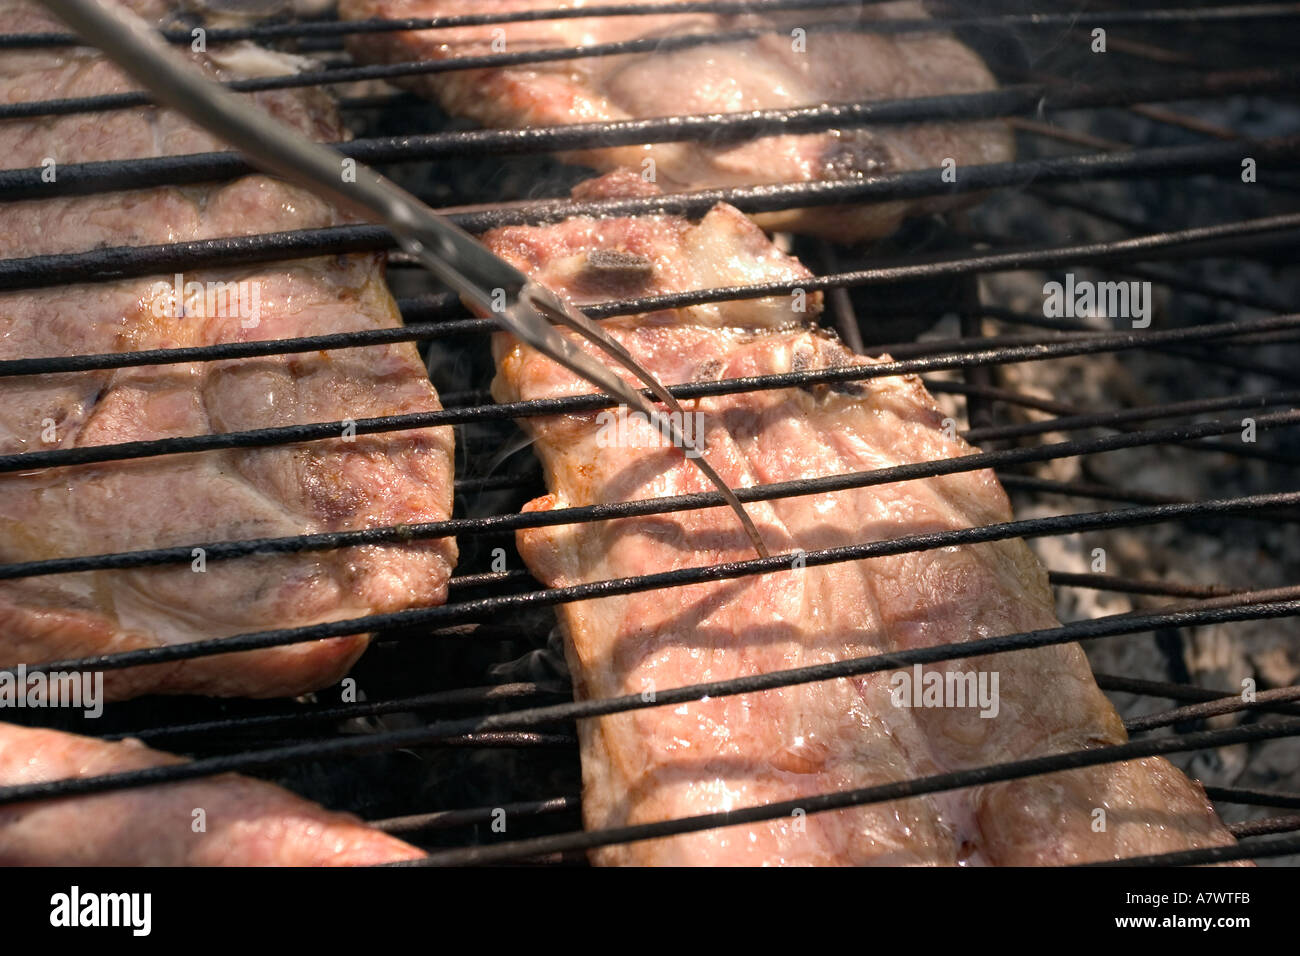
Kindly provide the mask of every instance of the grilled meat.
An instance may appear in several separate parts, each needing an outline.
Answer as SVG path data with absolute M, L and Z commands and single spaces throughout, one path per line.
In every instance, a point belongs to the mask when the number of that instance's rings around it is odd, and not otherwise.
M 1081 648 L 1071 644 L 954 661 L 926 669 L 922 679 L 993 689 L 989 699 L 931 707 L 902 693 L 914 674 L 878 674 L 607 716 L 580 722 L 586 824 L 597 829 L 685 817 L 1125 741 L 1122 723 L 1094 681 Z M 1045 571 L 1022 541 L 1015 540 L 790 570 L 780 573 L 563 604 L 559 613 L 577 693 L 582 700 L 607 698 L 1058 625 Z M 887 803 L 605 848 L 593 857 L 601 864 L 1058 864 L 1232 843 L 1200 789 L 1165 760 L 1150 758 Z M 753 391 L 687 402 L 711 463 L 733 487 L 850 473 L 970 454 L 916 377 L 885 377 L 839 386 Z M 719 204 L 696 225 L 670 215 L 504 228 L 485 237 L 491 248 L 576 303 L 809 277 L 736 210 Z M 606 321 L 603 326 L 667 385 L 871 363 L 810 324 L 818 300 L 793 296 L 711 304 Z M 748 509 L 772 553 L 791 553 L 1009 521 L 1009 501 L 991 471 L 978 472 L 751 504 Z M 551 588 L 752 558 L 750 543 L 727 508 L 673 514 L 522 530 L 517 543 L 533 574 Z M 551 492 L 525 508 L 538 511 L 708 491 L 698 471 L 645 423 L 587 414 L 526 419 Z M 590 392 L 589 385 L 504 333 L 496 339 L 495 397 L 506 402 Z M 614 174 L 583 189 L 583 195 L 615 195 L 640 188 L 638 176 Z
M 231 773 L 198 781 L 25 803 L 0 807 L 0 866 L 30 865 L 87 866 L 277 865 L 283 866 L 368 865 L 418 858 L 421 851 L 369 827 L 347 814 L 331 812 L 271 784 Z M 67 733 L 0 724 L 0 787 L 127 772 L 182 763 L 180 758 L 147 748 L 137 741 L 111 743 Z
M 352 436 L 342 427 L 338 440 L 167 456 L 0 475 L 0 560 L 8 562 L 441 520 L 450 514 L 453 476 L 451 429 L 425 429 Z M 453 540 L 208 562 L 200 552 L 189 565 L 26 578 L 0 584 L 0 666 L 70 659 L 342 619 L 442 602 L 456 553 Z M 440 408 L 414 345 L 403 344 L 234 360 L 0 379 L 0 452 L 15 453 L 424 412 Z M 377 255 L 352 255 L 1 294 L 0 359 L 185 347 L 386 328 L 401 324 Z M 342 221 L 335 211 L 309 194 L 264 176 L 247 176 L 231 183 L 7 203 L 0 207 L 0 256 L 18 257 L 328 226 Z M 335 682 L 366 647 L 365 635 L 109 672 L 105 688 L 113 699 L 151 692 L 267 696 L 300 693 Z M 0 166 L 14 168 L 127 157 L 160 156 L 224 148 L 170 111 L 136 109 L 0 122 Z M 127 79 L 93 50 L 0 52 L 0 102 L 94 95 L 130 89 Z M 311 89 L 258 94 L 257 101 L 284 122 L 319 139 L 343 139 L 340 118 L 325 94 Z M 247 46 L 197 58 L 215 76 L 239 75 L 273 55 Z M 29 5 L 0 5 L 0 31 L 60 30 Z M 162 7 L 136 3 L 145 12 L 161 18 Z
M 774 30 L 761 38 L 678 49 L 412 76 L 400 82 L 437 99 L 448 111 L 492 126 L 521 127 L 784 108 L 988 90 L 996 85 L 981 59 L 950 35 L 936 32 L 891 35 L 816 28 L 819 23 L 864 19 L 914 19 L 926 16 L 919 2 L 897 2 L 853 8 L 738 15 L 696 14 L 582 18 L 401 33 L 362 33 L 348 41 L 355 56 L 372 61 L 394 62 L 476 56 L 763 27 Z M 604 170 L 624 166 L 641 169 L 669 191 L 858 178 L 911 169 L 936 168 L 949 158 L 960 166 L 1010 160 L 1014 150 L 1008 128 L 999 121 L 854 128 L 801 135 L 772 136 L 745 143 L 683 142 L 587 150 L 568 155 L 572 161 Z M 758 217 L 762 225 L 842 239 L 864 239 L 891 233 L 905 215 L 945 205 L 934 200 L 782 211 Z M 340 16 L 356 19 L 446 17 L 577 5 L 549 0 L 340 0 Z

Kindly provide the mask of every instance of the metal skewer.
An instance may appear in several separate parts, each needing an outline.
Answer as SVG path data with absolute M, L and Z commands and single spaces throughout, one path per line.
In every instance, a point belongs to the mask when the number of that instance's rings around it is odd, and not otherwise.
M 552 321 L 572 329 L 634 375 L 684 423 L 682 407 L 664 386 L 598 325 L 552 291 L 536 283 L 416 198 L 378 173 L 274 120 L 197 71 L 140 17 L 114 3 L 91 0 L 41 0 L 45 5 L 150 91 L 157 102 L 174 109 L 247 155 L 255 164 L 280 177 L 302 185 L 361 216 L 383 222 L 401 246 L 482 315 L 495 317 L 527 344 L 641 414 L 696 465 L 732 508 L 760 556 L 769 556 L 760 535 L 736 495 L 677 424 L 611 370 L 554 329 Z

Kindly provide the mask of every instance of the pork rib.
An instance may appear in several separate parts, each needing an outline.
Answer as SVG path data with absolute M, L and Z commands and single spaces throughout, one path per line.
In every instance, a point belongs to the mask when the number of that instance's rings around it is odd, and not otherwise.
M 0 561 L 17 561 L 441 520 L 450 514 L 453 476 L 451 429 L 422 429 L 350 437 L 341 426 L 339 439 L 303 444 L 168 456 L 0 475 Z M 0 666 L 79 658 L 442 603 L 457 550 L 447 540 L 207 562 L 201 554 L 187 565 L 28 578 L 0 584 Z M 0 379 L 0 453 L 25 452 L 432 411 L 441 407 L 413 344 L 402 344 L 236 360 Z M 387 328 L 401 324 L 377 255 L 353 255 L 19 292 L 0 294 L 0 358 L 9 359 L 207 345 Z M 303 191 L 266 177 L 248 176 L 229 183 L 0 204 L 0 257 L 18 257 L 328 226 L 342 222 L 335 210 Z M 357 636 L 108 672 L 105 691 L 114 699 L 150 692 L 266 696 L 302 693 L 337 681 L 364 649 L 367 637 Z M 225 148 L 172 112 L 137 109 L 0 122 L 0 166 L 11 168 L 196 152 Z M 106 94 L 132 88 L 122 74 L 92 50 L 0 52 L 0 102 Z M 340 140 L 345 132 L 327 95 L 311 89 L 258 94 L 257 102 L 284 122 L 317 139 Z M 196 58 L 215 77 L 286 68 L 272 53 L 244 45 Z M 30 5 L 0 4 L 0 31 L 61 30 Z M 161 19 L 166 7 L 140 1 L 136 8 Z
M 1094 681 L 1081 648 L 1069 645 L 947 662 L 938 674 L 998 675 L 995 716 L 970 706 L 907 706 L 890 672 L 619 714 L 580 722 L 586 823 L 592 829 L 642 823 L 768 803 L 1124 741 L 1124 726 Z M 1021 540 L 933 550 L 566 604 L 559 611 L 578 697 L 599 699 L 1058 625 L 1044 569 Z M 883 804 L 605 848 L 593 856 L 601 864 L 1060 864 L 1231 843 L 1200 788 L 1161 758 L 1084 769 Z M 686 402 L 687 412 L 702 415 L 707 458 L 733 487 L 849 473 L 970 454 L 975 450 L 945 429 L 933 400 L 916 377 L 887 377 L 839 386 L 754 391 Z M 721 204 L 696 225 L 670 215 L 504 228 L 486 237 L 492 249 L 577 303 L 806 277 L 806 269 L 774 248 L 754 224 Z M 814 327 L 792 296 L 713 304 L 606 321 L 603 326 L 662 381 L 671 384 L 872 363 Z M 991 471 L 976 472 L 747 505 L 772 553 L 788 553 L 1009 521 L 1009 502 Z M 753 549 L 727 509 L 521 530 L 518 547 L 535 576 L 552 588 L 744 559 Z M 526 419 L 551 492 L 525 508 L 537 511 L 708 491 L 695 468 L 644 423 L 628 418 L 619 428 L 591 413 Z M 496 340 L 495 398 L 508 402 L 590 392 L 589 385 L 503 333 Z M 584 195 L 617 194 L 638 178 L 614 175 L 585 188 Z
M 768 26 L 774 31 L 755 40 L 481 70 L 428 73 L 398 81 L 436 99 L 450 112 L 491 126 L 524 127 L 783 108 L 989 90 L 996 83 L 979 57 L 947 33 L 934 32 L 891 35 L 816 29 L 816 23 L 861 18 L 915 19 L 926 16 L 919 2 L 896 2 L 853 8 L 738 15 L 692 13 L 573 19 L 425 31 L 356 34 L 348 43 L 356 57 L 380 63 L 475 56 Z M 998 121 L 852 128 L 812 134 L 774 136 L 743 144 L 671 143 L 596 149 L 569 154 L 571 161 L 605 170 L 623 166 L 650 171 L 667 190 L 718 188 L 774 183 L 853 179 L 902 170 L 936 168 L 949 159 L 960 166 L 1009 160 L 1014 150 L 1008 128 Z M 811 233 L 844 240 L 872 238 L 893 232 L 904 215 L 940 207 L 943 202 L 927 201 L 782 211 L 757 217 L 765 227 Z M 341 17 L 402 19 L 513 12 L 580 4 L 553 0 L 340 0 Z
M 370 865 L 419 858 L 422 851 L 366 826 L 350 815 L 331 812 L 274 785 L 230 773 L 203 780 L 18 804 L 0 807 L 0 866 L 272 866 Z M 111 774 L 182 763 L 180 758 L 147 748 L 136 740 L 113 743 L 61 732 L 0 724 L 0 787 Z

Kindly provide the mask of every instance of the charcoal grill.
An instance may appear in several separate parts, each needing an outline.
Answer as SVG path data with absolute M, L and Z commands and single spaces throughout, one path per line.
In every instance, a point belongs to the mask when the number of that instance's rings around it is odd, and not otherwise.
M 1185 539 L 1288 533 L 1300 517 L 1295 426 L 1300 423 L 1300 315 L 1292 314 L 1285 260 L 1300 235 L 1299 127 L 1300 4 L 1095 3 L 1041 12 L 1015 1 L 932 5 L 934 18 L 981 52 L 1000 80 L 999 90 L 919 99 L 519 130 L 465 130 L 411 94 L 336 86 L 454 69 L 631 52 L 639 43 L 380 66 L 354 66 L 341 51 L 347 34 L 573 16 L 565 10 L 396 23 L 298 19 L 207 31 L 210 45 L 243 38 L 323 57 L 320 70 L 232 83 L 239 90 L 331 85 L 359 137 L 339 148 L 413 188 L 471 232 L 508 224 L 664 211 L 699 216 L 720 199 L 752 212 L 965 192 L 990 194 L 976 211 L 916 221 L 866 251 L 797 240 L 795 251 L 820 275 L 797 286 L 827 292 L 827 320 L 856 349 L 893 355 L 889 363 L 677 386 L 678 398 L 916 373 L 968 426 L 963 434 L 986 450 L 970 457 L 739 490 L 746 502 L 994 467 L 1025 517 L 1005 525 L 907 536 L 805 555 L 810 565 L 1018 536 L 1041 541 L 1175 524 Z M 47 670 L 98 670 L 157 663 L 373 631 L 379 636 L 352 673 L 365 698 L 344 704 L 338 686 L 292 702 L 154 698 L 110 705 L 101 719 L 26 710 L 3 716 L 112 739 L 131 736 L 196 759 L 183 765 L 0 789 L 0 804 L 106 791 L 236 771 L 267 777 L 431 850 L 426 863 L 580 863 L 593 846 L 881 801 L 1131 757 L 1210 753 L 1282 739 L 1300 767 L 1300 683 L 1269 687 L 1248 705 L 1233 688 L 1197 686 L 1184 666 L 1185 641 L 1199 628 L 1264 620 L 1298 638 L 1294 556 L 1260 554 L 1276 587 L 1230 587 L 1227 568 L 1208 566 L 1199 585 L 1143 574 L 1051 570 L 1060 591 L 1135 595 L 1136 611 L 1082 617 L 1045 630 L 658 692 L 653 705 L 637 697 L 575 703 L 555 647 L 553 607 L 561 602 L 785 569 L 783 556 L 557 589 L 538 588 L 512 547 L 516 528 L 720 506 L 716 493 L 521 515 L 519 507 L 543 487 L 526 453 L 500 460 L 517 435 L 511 420 L 608 406 L 601 395 L 496 405 L 488 398 L 490 321 L 467 317 L 455 299 L 397 253 L 389 265 L 405 328 L 218 346 L 0 361 L 0 375 L 14 376 L 249 357 L 414 340 L 427 353 L 444 411 L 357 421 L 360 434 L 448 424 L 457 428 L 456 514 L 444 523 L 249 541 L 197 541 L 178 547 L 0 565 L 1 579 L 188 562 L 195 546 L 212 561 L 455 534 L 463 555 L 445 606 L 43 665 Z M 575 719 L 591 716 L 1059 642 L 1145 641 L 1154 633 L 1166 656 L 1152 673 L 1097 673 L 1100 687 L 1125 699 L 1132 742 L 688 819 L 589 833 L 581 829 Z M 1018 160 L 963 169 L 956 184 L 942 184 L 933 169 L 852 180 L 582 202 L 560 198 L 583 174 L 548 160 L 553 151 L 707 137 L 717 141 L 855 125 L 1002 117 L 1018 130 Z M 29 288 L 393 247 L 375 226 L 343 227 L 0 261 L 0 289 Z M 1167 301 L 1161 319 L 1142 331 L 1046 317 L 991 291 L 989 277 L 1070 270 L 1152 281 Z M 236 153 L 61 165 L 57 183 L 42 182 L 40 168 L 0 172 L 0 200 L 232 179 L 250 170 Z M 1270 787 L 1208 786 L 1241 844 L 1120 862 L 1126 864 L 1300 859 L 1300 794 Z M 1145 376 L 1194 377 L 1198 386 L 1143 404 L 1067 400 L 1004 380 L 1009 369 L 1105 358 L 1136 363 Z M 258 431 L 0 456 L 0 472 L 336 438 L 342 422 L 308 422 Z M 1051 477 L 1040 466 L 1155 449 L 1225 479 L 1225 492 L 1186 497 L 1134 482 Z M 604 303 L 586 310 L 595 317 L 793 292 L 793 282 Z M 0 119 L 141 107 L 144 95 L 0 104 Z M 851 0 L 703 1 L 690 10 L 853 8 Z M 0 50 L 68 45 L 68 34 L 0 35 Z M 1095 27 L 1109 32 L 1105 58 L 1090 53 L 1087 38 Z M 855 23 L 852 29 L 906 31 L 925 23 Z M 1246 267 L 1270 273 L 1247 290 L 1235 279 Z M 1261 441 L 1240 442 L 1243 416 L 1255 419 Z M 634 8 L 586 8 L 581 15 L 636 15 Z M 1257 161 L 1258 182 L 1242 182 L 1243 157 Z M 1197 267 L 1226 261 L 1228 282 Z

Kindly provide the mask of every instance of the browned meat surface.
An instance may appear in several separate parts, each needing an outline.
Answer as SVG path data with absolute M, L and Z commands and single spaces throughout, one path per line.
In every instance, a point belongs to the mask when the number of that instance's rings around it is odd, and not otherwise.
M 420 850 L 366 826 L 351 815 L 331 812 L 274 785 L 231 773 L 203 780 L 0 807 L 0 866 L 252 866 L 370 865 L 422 857 Z M 0 724 L 0 787 L 110 774 L 184 762 L 180 758 L 147 748 L 137 741 L 110 743 L 67 733 Z
M 664 820 L 1120 742 L 1126 731 L 1095 683 L 1080 647 L 1069 645 L 950 662 L 936 670 L 998 681 L 994 708 L 894 706 L 895 675 L 888 673 L 609 716 L 580 723 L 586 823 L 593 828 Z M 1022 541 L 1015 540 L 832 565 L 560 605 L 569 661 L 580 698 L 599 699 L 1057 625 L 1045 571 Z M 1200 788 L 1163 759 L 1151 759 L 1062 773 L 897 802 L 611 847 L 594 855 L 601 864 L 1058 864 L 1231 843 Z M 733 487 L 831 475 L 970 454 L 973 448 L 944 432 L 936 406 L 917 378 L 892 376 L 845 387 L 758 391 L 701 400 L 686 407 L 703 415 L 707 458 Z M 807 276 L 734 209 L 718 205 L 698 224 L 666 216 L 500 229 L 486 238 L 493 249 L 577 303 Z M 851 353 L 793 309 L 794 298 L 767 298 L 609 320 L 604 326 L 665 384 L 763 375 L 873 361 Z M 748 506 L 772 553 L 789 553 L 1011 520 L 1008 502 L 992 472 L 983 471 Z M 517 542 L 537 578 L 553 587 L 750 558 L 753 549 L 727 508 L 526 530 Z M 551 492 L 527 507 L 529 511 L 709 491 L 697 470 L 644 424 L 620 434 L 592 414 L 527 419 Z M 591 391 L 562 368 L 503 334 L 496 342 L 498 400 L 530 400 Z M 617 194 L 622 181 L 608 178 L 586 191 Z M 1095 810 L 1105 810 L 1105 829 L 1094 833 Z
M 414 76 L 402 82 L 439 100 L 447 110 L 491 126 L 520 127 L 783 108 L 987 90 L 996 85 L 981 59 L 951 36 L 939 32 L 890 35 L 807 29 L 818 22 L 880 18 L 911 19 L 926 16 L 918 2 L 896 2 L 863 7 L 745 15 L 686 14 L 572 19 L 402 33 L 358 34 L 349 45 L 358 58 L 381 62 L 463 57 L 770 26 L 773 32 L 758 39 L 684 49 Z M 984 122 L 852 128 L 815 134 L 770 137 L 744 144 L 671 143 L 590 150 L 568 156 L 572 161 L 606 170 L 622 166 L 639 169 L 653 159 L 655 180 L 667 190 L 715 188 L 772 183 L 851 179 L 904 170 L 939 167 L 946 158 L 962 165 L 1008 161 L 1014 148 L 1004 124 Z M 845 239 L 868 238 L 892 233 L 904 215 L 942 205 L 933 201 L 788 211 L 759 217 L 763 225 Z M 343 17 L 405 19 L 516 11 L 580 5 L 556 0 L 340 0 Z M 792 31 L 806 30 L 805 47 L 798 50 Z
M 0 561 L 6 562 L 440 520 L 449 516 L 452 496 L 452 433 L 444 427 L 258 449 L 168 456 L 0 476 Z M 0 666 L 73 658 L 328 621 L 442 602 L 456 553 L 453 540 L 220 562 L 33 578 L 0 584 Z M 440 406 L 413 344 L 258 358 L 0 380 L 0 452 L 15 453 L 430 411 Z M 192 346 L 392 327 L 401 323 L 377 256 L 353 255 L 218 271 L 183 273 L 183 284 L 201 284 L 175 302 L 173 275 L 0 294 L 0 357 L 6 359 Z M 0 204 L 0 256 L 15 257 L 326 226 L 342 221 L 334 210 L 302 191 L 265 177 L 250 176 L 225 184 Z M 302 693 L 337 681 L 364 649 L 367 637 L 358 636 L 107 673 L 106 692 L 114 699 L 148 692 L 264 696 Z M 0 165 L 10 168 L 134 156 L 155 156 L 223 148 L 172 113 L 141 109 L 0 122 Z M 0 102 L 91 95 L 129 89 L 126 79 L 94 52 L 62 49 L 0 52 Z M 285 122 L 319 139 L 343 138 L 339 117 L 323 92 L 306 90 L 259 95 L 258 102 Z M 0 31 L 62 29 L 28 5 L 0 4 Z M 230 75 L 217 61 L 253 69 L 270 54 L 245 48 L 202 59 L 215 74 Z

